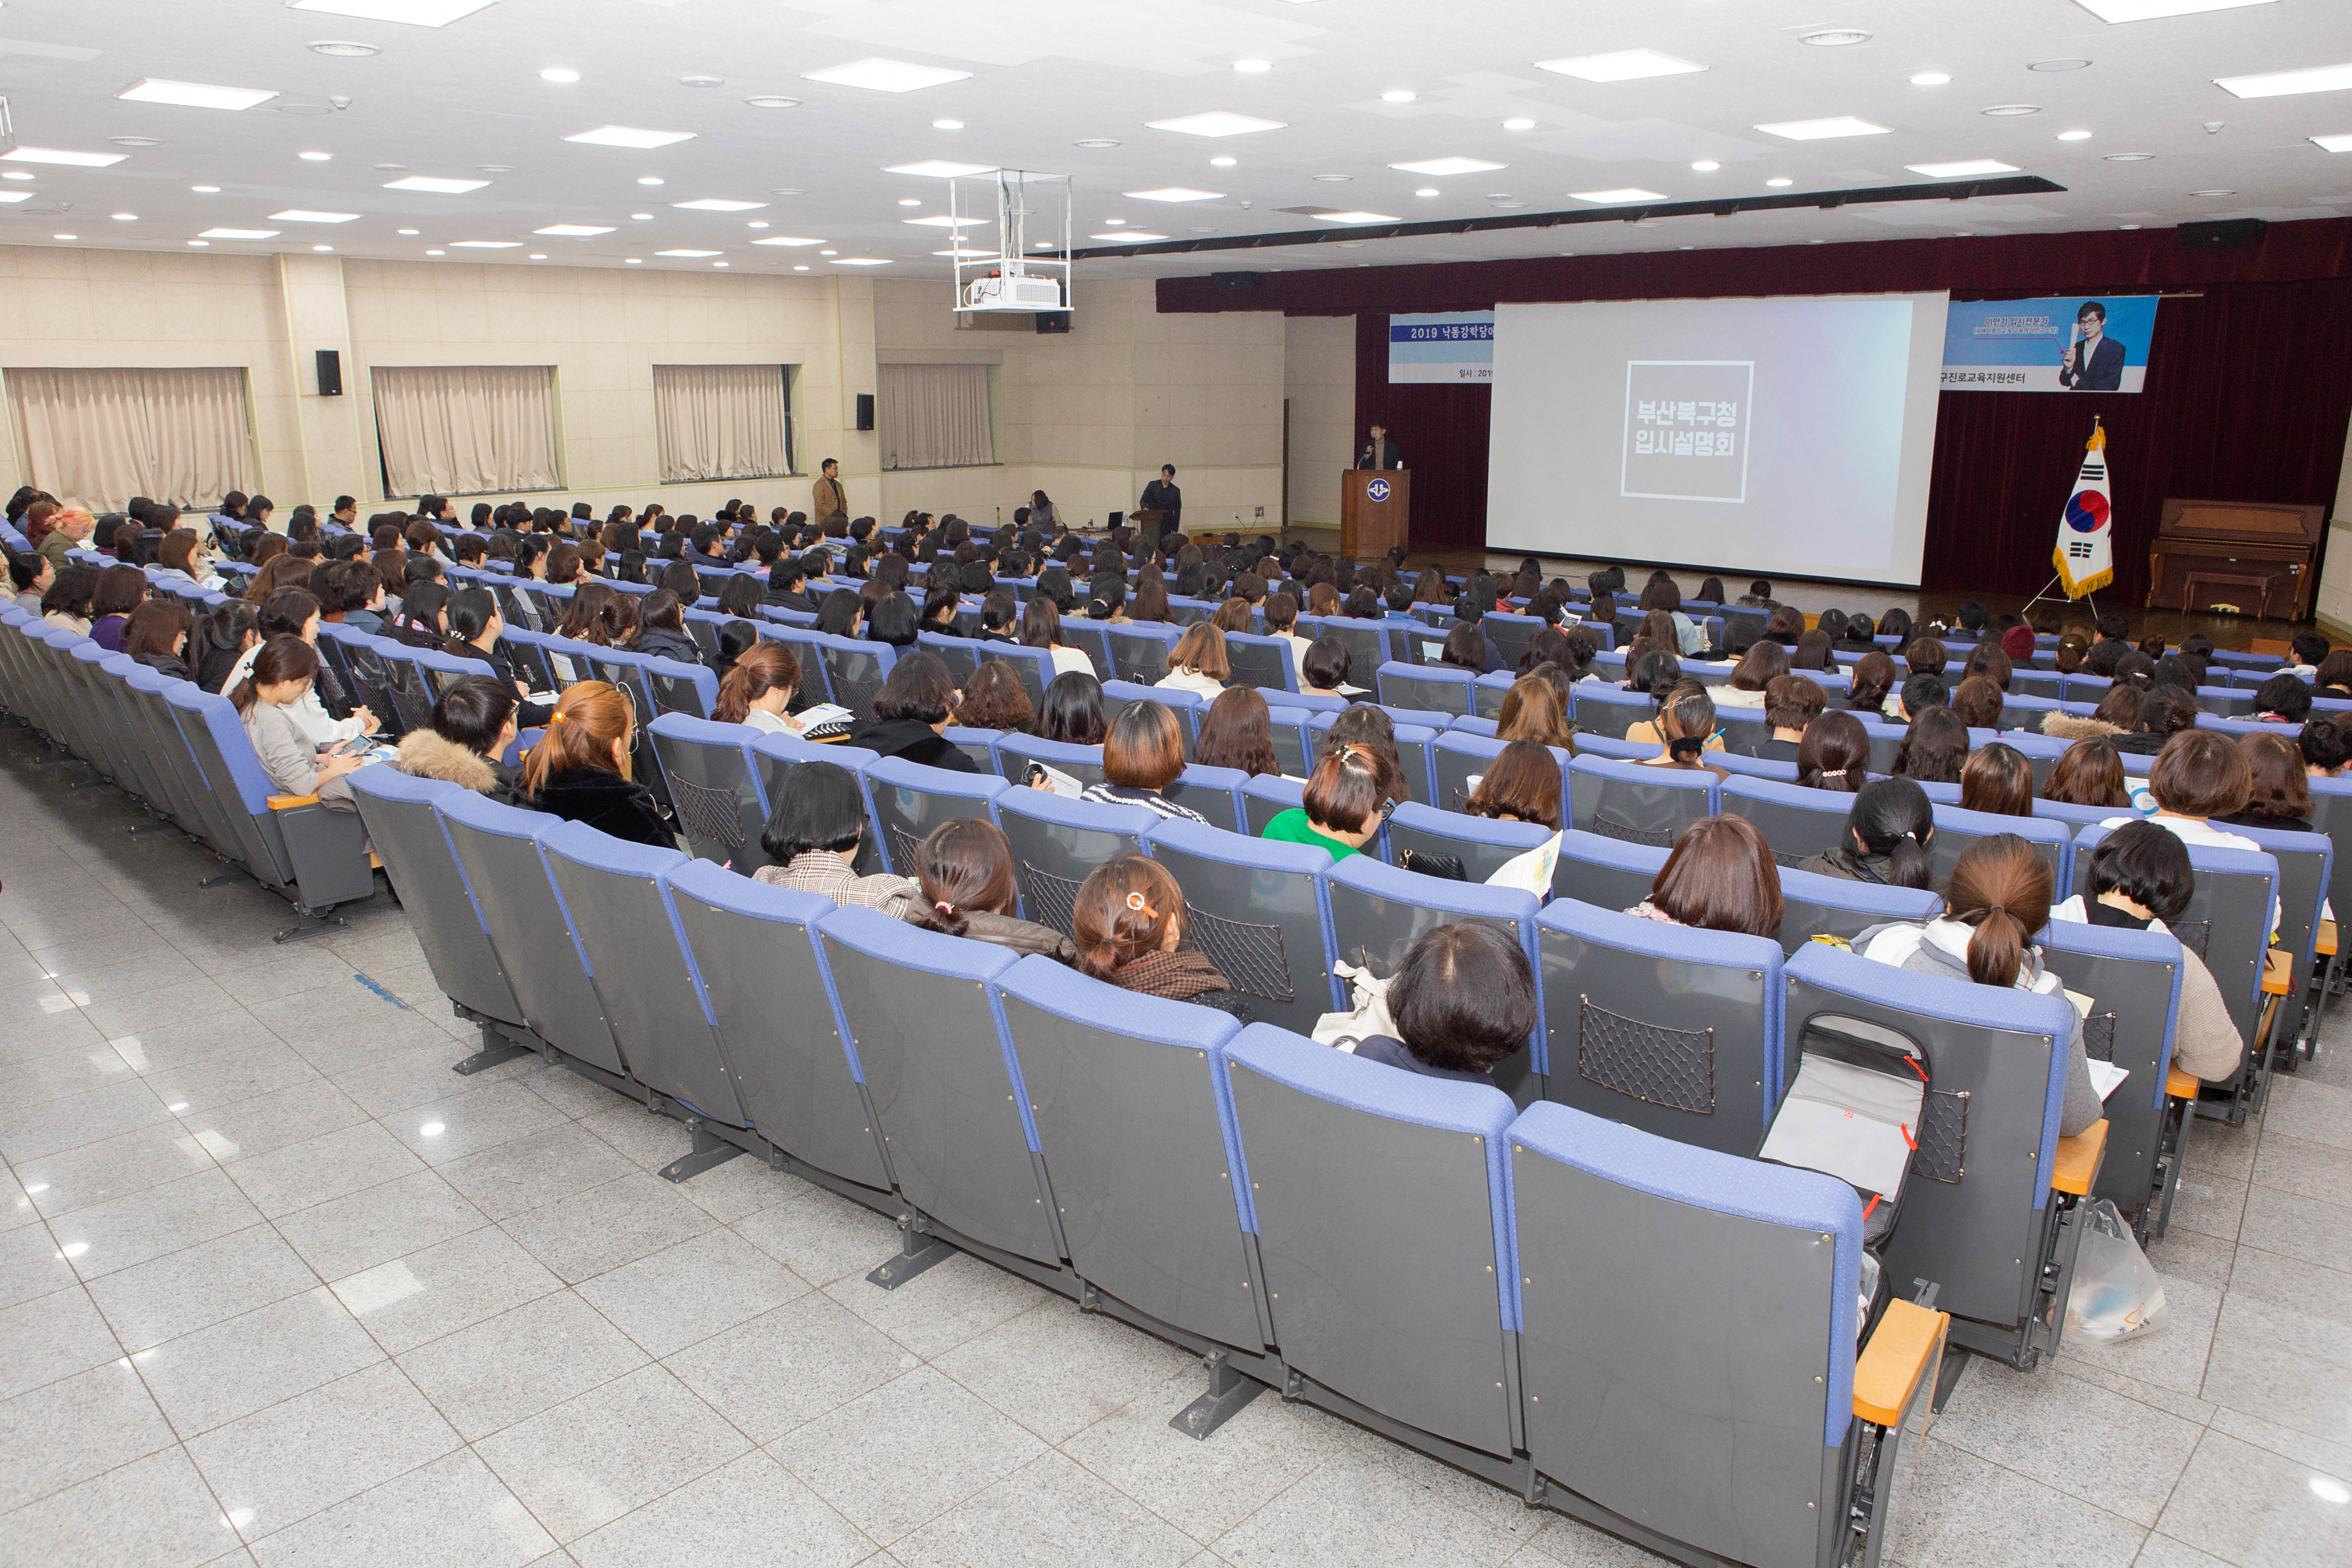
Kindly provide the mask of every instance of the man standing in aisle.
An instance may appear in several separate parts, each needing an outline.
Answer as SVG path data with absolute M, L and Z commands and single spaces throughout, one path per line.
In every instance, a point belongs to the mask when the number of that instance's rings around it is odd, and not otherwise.
M 1181 493 L 1174 480 L 1176 472 L 1171 465 L 1162 465 L 1160 478 L 1145 486 L 1139 504 L 1145 509 L 1158 509 L 1165 513 L 1161 525 L 1163 532 L 1178 531 L 1181 527 Z
M 828 458 L 821 464 L 821 476 L 813 488 L 812 517 L 821 525 L 828 519 L 837 514 L 845 516 L 847 512 L 845 490 L 840 480 L 837 459 Z

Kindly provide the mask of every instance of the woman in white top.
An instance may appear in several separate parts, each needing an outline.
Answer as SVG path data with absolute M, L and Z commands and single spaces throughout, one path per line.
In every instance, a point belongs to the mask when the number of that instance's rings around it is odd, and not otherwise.
M 1313 640 L 1297 634 L 1296 626 L 1298 610 L 1297 600 L 1286 592 L 1270 593 L 1264 601 L 1262 610 L 1267 636 L 1282 638 L 1288 646 L 1294 674 L 1303 678 L 1303 659 Z
M 164 535 L 158 551 L 157 562 L 160 577 L 180 579 L 208 589 L 217 590 L 223 585 L 213 566 L 213 556 L 193 530 L 175 529 Z
M 1097 674 L 1092 660 L 1084 651 L 1062 643 L 1060 612 L 1055 601 L 1041 593 L 1031 596 L 1022 614 L 1019 642 L 1024 646 L 1049 652 L 1055 674 L 1077 673 L 1093 676 Z
M 722 680 L 712 715 L 717 721 L 745 724 L 762 732 L 798 736 L 803 729 L 787 711 L 803 676 L 795 656 L 781 641 L 762 640 L 742 653 Z
M 234 689 L 232 697 L 257 754 L 276 792 L 291 795 L 319 795 L 365 763 L 365 757 L 341 752 L 323 753 L 300 726 L 299 704 L 310 692 L 318 669 L 318 654 L 299 637 L 281 634 L 261 646 L 248 676 Z M 343 785 L 328 803 L 347 810 L 356 808 Z
M 314 745 L 322 746 L 351 741 L 375 729 L 375 719 L 364 705 L 355 709 L 350 717 L 339 721 L 329 715 L 313 682 L 307 687 L 291 709 L 297 722 Z M 265 615 L 260 626 L 264 637 L 247 649 L 224 680 L 223 693 L 234 693 L 254 668 L 260 651 L 275 635 L 289 635 L 283 626 L 273 626 L 272 618 Z M 321 618 L 314 598 L 310 599 L 309 614 L 296 635 L 315 652 Z
M 2193 728 L 2178 733 L 2167 741 L 2150 768 L 2147 785 L 2158 809 L 2146 819 L 2171 832 L 2189 845 L 2260 851 L 2261 847 L 2252 838 L 2212 826 L 2210 817 L 2226 817 L 2244 810 L 2252 790 L 2252 773 L 2243 752 L 2227 736 Z M 2113 828 L 2140 818 L 2121 815 L 2100 824 Z
M 1767 637 L 1751 646 L 1735 668 L 1727 684 L 1711 694 L 1717 706 L 1746 709 L 1763 709 L 1766 705 L 1766 689 L 1771 679 L 1790 672 L 1786 647 Z
M 1223 632 L 1205 621 L 1189 626 L 1168 653 L 1169 673 L 1154 685 L 1158 687 L 1190 691 L 1211 698 L 1222 693 L 1232 673 Z

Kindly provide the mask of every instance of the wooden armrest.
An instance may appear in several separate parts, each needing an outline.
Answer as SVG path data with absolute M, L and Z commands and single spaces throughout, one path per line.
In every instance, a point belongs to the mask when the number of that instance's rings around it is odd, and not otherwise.
M 2168 1096 L 2192 1100 L 2197 1099 L 2202 1081 L 2175 1066 L 2168 1069 L 2165 1091 Z
M 2265 953 L 2261 990 L 2267 994 L 2285 994 L 2289 989 L 2292 966 L 2292 956 L 2283 948 L 2270 948 Z
M 1854 1415 L 1861 1419 L 1889 1429 L 1898 1425 L 1922 1376 L 1934 1376 L 1949 1321 L 1948 1313 L 1929 1310 L 1909 1300 L 1891 1300 L 1858 1357 L 1854 1372 L 1853 1403 Z
M 2320 957 L 2334 957 L 2337 952 L 2337 928 L 2335 920 L 2322 920 L 2318 925 L 2315 942 L 2315 951 Z
M 267 805 L 271 811 L 285 810 L 308 805 L 316 805 L 320 797 L 314 793 L 302 795 L 275 795 L 268 797 Z
M 2078 1134 L 2058 1140 L 2051 1177 L 2052 1189 L 2077 1195 L 2087 1195 L 2102 1164 L 2110 1123 L 2104 1118 Z

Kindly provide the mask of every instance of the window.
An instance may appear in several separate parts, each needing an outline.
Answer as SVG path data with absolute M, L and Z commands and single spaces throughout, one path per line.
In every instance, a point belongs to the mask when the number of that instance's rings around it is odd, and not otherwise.
M 375 367 L 371 374 L 386 496 L 462 495 L 551 489 L 562 486 L 556 451 L 552 368 L 548 366 Z
M 791 420 L 788 396 L 789 365 L 659 365 L 652 366 L 660 479 L 665 483 L 776 477 L 793 472 Z
M 121 510 L 133 495 L 207 510 L 230 490 L 253 490 L 257 484 L 244 368 L 63 369 L 30 368 L 5 372 L 18 447 L 29 483 L 96 511 Z
M 979 466 L 994 464 L 987 364 L 886 364 L 878 367 L 878 421 L 885 469 Z

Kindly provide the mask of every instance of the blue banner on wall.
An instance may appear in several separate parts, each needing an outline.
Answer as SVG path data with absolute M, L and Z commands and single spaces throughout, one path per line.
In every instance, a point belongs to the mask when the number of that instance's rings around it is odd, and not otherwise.
M 2062 297 L 1996 301 L 1952 301 L 1948 306 L 1941 384 L 1944 390 L 2140 393 L 2159 300 L 2146 296 Z
M 1389 319 L 1389 383 L 1492 383 L 1494 311 L 1486 311 L 1391 315 Z

